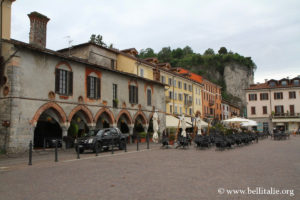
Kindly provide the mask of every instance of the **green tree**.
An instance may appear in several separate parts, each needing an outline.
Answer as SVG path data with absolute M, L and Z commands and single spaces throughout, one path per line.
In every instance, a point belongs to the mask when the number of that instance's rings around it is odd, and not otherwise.
M 159 61 L 164 62 L 171 62 L 172 58 L 172 52 L 170 47 L 165 47 L 160 50 L 162 51 L 159 51 L 158 56 L 157 54 Z
M 157 57 L 157 55 L 152 48 L 145 48 L 147 49 L 142 49 L 139 54 L 139 57 L 143 59 L 145 58 L 156 57 Z
M 184 57 L 185 56 L 191 54 L 193 54 L 193 51 L 191 47 L 190 46 L 186 46 L 186 47 L 182 49 Z
M 95 44 L 105 47 L 106 47 L 108 46 L 104 43 L 103 38 L 100 34 L 96 35 L 97 34 L 92 34 L 90 38 L 90 42 L 94 43 Z
M 225 47 L 221 47 L 218 52 L 220 55 L 223 55 L 228 53 L 226 48 Z
M 208 48 L 204 53 L 204 55 L 215 55 L 215 53 L 213 49 L 212 48 Z

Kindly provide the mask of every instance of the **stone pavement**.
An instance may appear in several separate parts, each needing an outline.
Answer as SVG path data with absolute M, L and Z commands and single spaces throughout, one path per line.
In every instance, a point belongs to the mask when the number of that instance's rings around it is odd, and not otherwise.
M 58 163 L 54 163 L 54 155 L 40 155 L 39 160 L 33 161 L 33 166 L 27 166 L 27 162 L 22 164 L 22 158 L 0 158 L 0 199 L 9 200 L 28 199 L 65 199 L 80 200 L 107 199 L 111 200 L 118 199 L 162 200 L 209 199 L 299 199 L 300 191 L 300 137 L 292 136 L 289 140 L 277 141 L 266 139 L 249 145 L 223 151 L 216 151 L 214 147 L 204 150 L 196 150 L 193 146 L 186 150 L 180 149 L 160 149 L 158 145 L 151 145 L 151 150 L 134 151 L 135 146 L 130 146 L 129 152 L 117 151 L 112 156 L 109 151 L 96 157 L 94 153 L 81 154 L 81 159 L 77 160 L 74 151 L 66 152 L 60 158 Z M 274 195 L 252 194 L 264 192 L 263 190 L 280 190 L 283 194 Z M 246 194 L 229 194 L 232 189 L 237 190 L 246 190 Z

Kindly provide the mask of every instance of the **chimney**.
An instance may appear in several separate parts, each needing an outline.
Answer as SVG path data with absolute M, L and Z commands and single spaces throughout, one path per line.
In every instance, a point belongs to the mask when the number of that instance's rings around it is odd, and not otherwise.
M 39 47 L 45 48 L 46 46 L 46 38 L 47 28 L 47 24 L 50 19 L 43 15 L 37 12 L 31 12 L 28 16 L 30 19 L 30 26 L 29 43 L 35 45 Z
M 11 9 L 12 3 L 16 0 L 5 0 L 1 1 L 1 10 L 0 14 L 1 20 L 1 24 L 0 28 L 1 38 L 5 39 L 10 40 L 11 34 Z
M 267 83 L 268 79 L 264 79 L 265 81 L 265 83 Z

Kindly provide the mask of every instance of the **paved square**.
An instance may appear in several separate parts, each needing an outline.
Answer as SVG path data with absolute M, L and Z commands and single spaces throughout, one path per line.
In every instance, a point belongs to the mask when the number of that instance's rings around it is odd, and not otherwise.
M 145 150 L 137 152 L 132 149 L 126 153 L 118 151 L 113 155 L 105 153 L 97 157 L 92 154 L 83 155 L 81 160 L 71 160 L 68 156 L 54 164 L 52 157 L 49 162 L 37 162 L 32 166 L 28 166 L 17 163 L 14 167 L 13 162 L 4 159 L 0 160 L 0 199 L 9 200 L 49 199 L 84 200 L 103 199 L 118 200 L 122 199 L 161 200 L 177 199 L 179 200 L 202 199 L 300 199 L 300 185 L 300 137 L 291 136 L 290 140 L 280 141 L 274 141 L 269 138 L 249 145 L 223 151 L 216 151 L 214 147 L 206 150 L 196 150 L 193 146 L 186 150 L 176 149 L 161 149 L 153 145 L 151 150 Z M 254 190 L 258 187 L 262 189 L 293 190 L 294 196 L 288 194 L 274 195 L 252 194 L 227 194 L 227 190 L 233 189 Z M 11 165 L 5 168 L 6 161 Z M 72 152 L 72 159 L 76 154 Z

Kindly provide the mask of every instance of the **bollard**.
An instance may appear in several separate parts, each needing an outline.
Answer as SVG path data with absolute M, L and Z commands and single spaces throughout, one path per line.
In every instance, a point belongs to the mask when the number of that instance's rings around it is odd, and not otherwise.
M 32 165 L 32 148 L 33 144 L 32 146 L 32 141 L 30 141 L 29 148 L 29 161 L 28 165 Z
M 147 149 L 149 149 L 149 133 L 147 133 Z
M 58 147 L 57 149 L 58 144 L 58 140 L 56 138 L 55 147 L 55 162 L 58 162 Z
M 98 155 L 98 144 L 96 142 L 95 146 L 96 144 L 95 148 L 96 154 L 97 157 Z
M 79 147 L 78 143 L 76 147 L 77 149 L 76 153 L 77 151 L 77 159 L 80 159 Z
M 45 150 L 46 146 L 46 140 L 44 136 L 43 150 Z
M 127 152 L 127 137 L 125 137 L 125 152 Z
M 114 154 L 114 138 L 112 136 L 112 142 L 111 149 L 112 147 L 111 154 Z
M 137 135 L 137 151 L 139 151 L 139 135 Z

